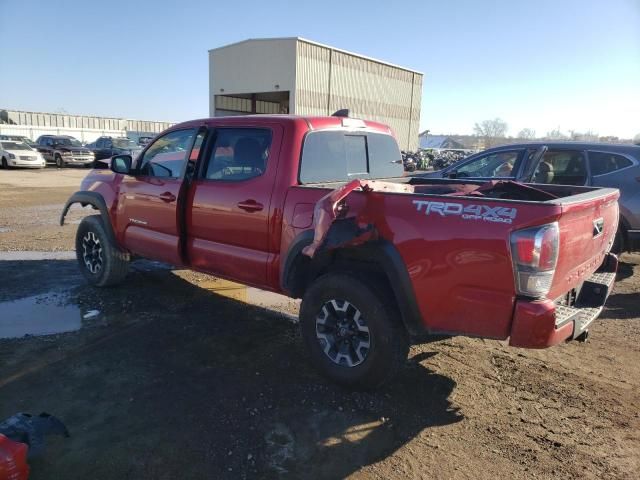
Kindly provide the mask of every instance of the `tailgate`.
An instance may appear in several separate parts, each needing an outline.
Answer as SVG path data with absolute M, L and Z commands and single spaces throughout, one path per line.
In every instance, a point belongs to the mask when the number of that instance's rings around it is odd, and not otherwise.
M 619 191 L 616 189 L 605 188 L 565 198 L 558 200 L 562 208 L 562 212 L 558 221 L 560 233 L 558 261 L 551 290 L 547 298 L 555 299 L 578 286 L 598 269 L 612 244 L 617 230 L 619 217 L 618 206 Z

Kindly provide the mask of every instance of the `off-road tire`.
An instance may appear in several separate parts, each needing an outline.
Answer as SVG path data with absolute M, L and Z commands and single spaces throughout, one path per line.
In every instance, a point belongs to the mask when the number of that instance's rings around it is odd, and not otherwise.
M 76 255 L 81 272 L 90 285 L 101 287 L 107 287 L 122 283 L 128 271 L 129 262 L 128 255 L 119 250 L 108 238 L 101 215 L 92 215 L 84 218 L 78 227 L 76 238 Z M 100 249 L 100 268 L 96 268 L 97 262 L 93 263 L 87 244 L 96 245 L 96 239 Z M 87 265 L 88 261 L 92 266 Z
M 323 375 L 332 381 L 352 389 L 367 390 L 377 388 L 392 378 L 406 361 L 409 347 L 409 337 L 401 321 L 397 307 L 388 287 L 382 282 L 363 278 L 353 273 L 328 273 L 315 280 L 307 290 L 303 298 L 300 311 L 301 332 L 313 364 Z M 323 307 L 332 300 L 347 301 L 359 311 L 368 328 L 370 347 L 364 359 L 354 366 L 340 365 L 325 352 L 326 342 L 318 338 L 317 317 L 324 316 Z
M 61 155 L 57 154 L 56 154 L 54 158 L 55 158 L 55 161 L 57 168 L 63 168 L 65 167 L 65 163 Z

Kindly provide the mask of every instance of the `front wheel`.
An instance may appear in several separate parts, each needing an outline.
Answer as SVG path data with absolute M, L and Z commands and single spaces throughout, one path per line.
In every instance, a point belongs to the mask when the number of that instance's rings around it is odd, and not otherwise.
M 407 332 L 401 322 L 395 303 L 383 283 L 363 280 L 354 275 L 342 273 L 329 273 L 315 280 L 305 294 L 301 305 L 300 316 L 302 335 L 309 351 L 312 363 L 330 380 L 351 388 L 362 389 L 376 388 L 391 379 L 407 358 L 409 343 Z
M 115 285 L 122 282 L 127 273 L 129 261 L 128 256 L 119 250 L 110 240 L 106 232 L 101 215 L 92 215 L 84 218 L 78 228 L 76 235 L 76 255 L 79 266 L 83 275 L 91 285 L 102 287 Z
M 65 166 L 65 164 L 60 154 L 55 156 L 55 161 L 57 168 L 64 168 Z
M 9 168 L 8 163 L 5 157 L 2 157 L 1 161 L 1 165 L 3 169 L 7 169 Z

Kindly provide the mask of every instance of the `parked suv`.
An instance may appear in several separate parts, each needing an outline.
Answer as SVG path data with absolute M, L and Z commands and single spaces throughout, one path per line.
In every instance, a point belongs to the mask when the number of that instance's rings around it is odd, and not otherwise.
M 126 137 L 118 137 L 102 136 L 97 139 L 92 149 L 94 153 L 96 161 L 110 158 L 115 155 L 128 154 L 134 158 L 142 151 L 142 147 L 138 145 L 135 141 Z
M 81 142 L 71 136 L 57 135 L 43 135 L 38 138 L 36 148 L 42 155 L 47 163 L 56 163 L 58 168 L 62 168 L 69 164 L 78 165 L 91 166 L 94 161 L 94 154 L 88 149 L 82 146 Z
M 640 146 L 593 143 L 561 142 L 534 142 L 528 143 L 506 145 L 486 150 L 439 171 L 421 175 L 423 178 L 508 179 L 529 183 L 608 187 L 618 188 L 621 192 L 619 229 L 613 250 L 618 252 L 640 250 Z

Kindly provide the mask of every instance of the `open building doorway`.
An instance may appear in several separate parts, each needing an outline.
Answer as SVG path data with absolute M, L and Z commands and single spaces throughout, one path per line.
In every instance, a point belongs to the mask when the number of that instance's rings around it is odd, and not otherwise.
M 277 91 L 270 92 L 239 94 L 227 94 L 215 95 L 215 117 L 226 116 L 256 114 L 285 114 L 289 113 L 289 91 Z

